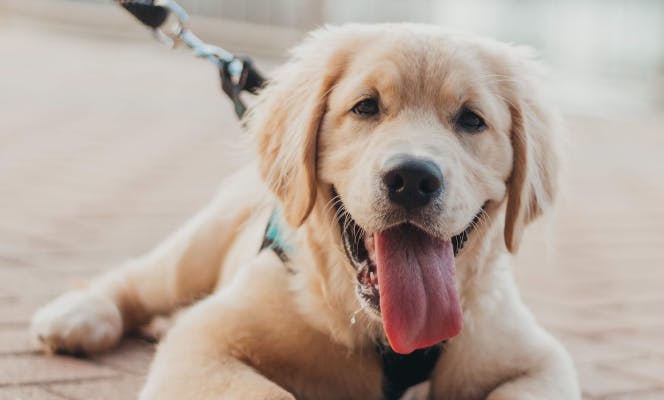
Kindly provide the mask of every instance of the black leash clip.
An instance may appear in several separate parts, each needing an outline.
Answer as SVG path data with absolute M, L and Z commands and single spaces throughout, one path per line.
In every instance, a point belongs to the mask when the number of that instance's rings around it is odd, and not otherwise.
M 157 4 L 152 0 L 117 0 L 121 6 L 131 13 L 136 18 L 145 25 L 153 29 L 157 29 L 161 27 L 167 19 L 171 11 L 165 6 Z
M 220 70 L 221 85 L 222 89 L 233 102 L 236 114 L 241 119 L 246 111 L 246 106 L 240 97 L 241 92 L 246 91 L 255 95 L 263 87 L 265 80 L 261 74 L 256 70 L 251 59 L 247 57 L 234 58 L 232 61 L 223 61 Z
M 146 26 L 152 29 L 153 34 L 158 41 L 171 48 L 175 48 L 180 42 L 185 42 L 188 46 L 193 48 L 191 44 L 186 42 L 182 36 L 186 34 L 190 35 L 194 41 L 199 42 L 195 44 L 203 44 L 197 37 L 189 32 L 187 28 L 187 24 L 189 20 L 189 16 L 183 8 L 178 3 L 173 0 L 116 0 L 120 5 Z

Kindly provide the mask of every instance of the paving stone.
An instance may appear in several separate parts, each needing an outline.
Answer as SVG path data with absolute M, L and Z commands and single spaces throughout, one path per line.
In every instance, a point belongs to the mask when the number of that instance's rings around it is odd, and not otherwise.
M 63 384 L 49 385 L 48 389 L 54 393 L 64 396 L 68 399 L 73 400 L 125 400 L 136 399 L 145 379 L 143 376 L 138 375 L 136 376 L 129 376 L 111 379 L 104 379 Z
M 32 349 L 29 342 L 28 330 L 24 327 L 9 326 L 7 327 L 0 327 L 0 354 L 7 353 L 23 353 L 30 352 Z
M 603 368 L 593 364 L 578 364 L 578 370 L 582 385 L 582 389 L 584 394 L 591 397 L 602 398 L 612 395 L 653 390 L 659 389 L 660 385 L 654 380 L 634 377 L 614 370 Z
M 642 392 L 644 391 L 626 393 L 608 396 L 601 399 L 604 400 L 660 400 L 664 399 L 664 389 L 659 390 L 651 391 Z
M 659 382 L 661 387 L 664 388 L 664 356 L 649 354 L 644 356 L 625 359 L 612 363 L 600 363 L 599 365 L 604 366 L 605 368 L 614 370 L 629 375 L 648 378 L 653 380 Z
M 146 374 L 150 364 L 154 355 L 155 345 L 136 338 L 127 338 L 122 341 L 119 347 L 109 352 L 93 357 L 94 361 L 120 371 L 135 374 Z
M 563 333 L 556 336 L 565 346 L 577 363 L 603 363 L 606 365 L 612 362 L 618 362 L 627 358 L 633 358 L 648 355 L 646 350 L 618 340 L 612 340 L 592 337 L 592 335 L 582 336 Z
M 31 319 L 33 313 L 42 305 L 52 298 L 49 296 L 43 296 L 38 293 L 34 293 L 33 296 L 24 296 L 7 301 L 0 301 L 0 326 L 27 326 Z
M 67 400 L 67 399 L 44 389 L 39 387 L 29 386 L 23 387 L 0 387 L 0 399 L 5 400 Z
M 0 267 L 0 281 L 14 282 L 16 284 L 4 288 L 3 295 L 0 301 L 23 298 L 26 292 L 38 294 L 42 297 L 49 298 L 55 297 L 62 292 L 63 288 L 73 288 L 80 287 L 94 273 L 92 269 L 88 267 L 86 272 L 73 268 L 58 268 L 56 264 L 49 267 Z M 29 257 L 35 257 L 34 253 Z M 50 258 L 55 258 L 51 254 Z
M 627 336 L 616 332 L 611 332 L 606 334 L 605 337 L 613 339 L 617 341 L 628 341 L 630 345 L 636 348 L 642 349 L 644 353 L 664 357 L 664 331 L 664 327 L 660 327 L 647 330 L 643 329 L 633 334 Z
M 117 372 L 107 367 L 97 365 L 88 361 L 62 356 L 19 355 L 0 356 L 0 386 L 5 385 L 27 384 L 36 383 L 65 381 L 94 378 L 100 378 L 118 376 Z

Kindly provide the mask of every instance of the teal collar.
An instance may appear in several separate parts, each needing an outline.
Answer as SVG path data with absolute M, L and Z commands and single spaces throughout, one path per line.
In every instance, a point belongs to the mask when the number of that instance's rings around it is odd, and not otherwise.
M 292 250 L 290 245 L 287 242 L 288 228 L 282 219 L 280 209 L 275 207 L 271 215 L 266 228 L 261 246 L 259 251 L 266 249 L 272 250 L 283 262 L 287 262 L 289 260 L 288 253 Z

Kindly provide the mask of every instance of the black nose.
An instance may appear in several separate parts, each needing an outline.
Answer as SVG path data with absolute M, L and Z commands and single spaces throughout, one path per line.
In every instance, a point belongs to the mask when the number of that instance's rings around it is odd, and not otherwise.
M 425 206 L 433 198 L 442 192 L 443 181 L 443 177 L 441 172 L 437 165 L 431 161 L 419 159 L 407 156 L 399 155 L 388 160 L 384 168 L 382 179 L 389 197 L 392 202 L 409 210 Z

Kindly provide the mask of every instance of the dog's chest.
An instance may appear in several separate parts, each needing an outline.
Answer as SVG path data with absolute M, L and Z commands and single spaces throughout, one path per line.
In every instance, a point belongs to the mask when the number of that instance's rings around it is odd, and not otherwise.
M 360 399 L 393 400 L 399 399 L 408 389 L 428 379 L 437 361 L 441 351 L 440 346 L 417 351 L 409 355 L 396 354 L 389 348 L 380 347 L 361 354 L 351 354 L 337 348 L 326 348 L 318 344 L 301 348 L 296 354 L 292 354 L 287 366 L 282 362 L 270 366 L 263 372 L 272 379 L 289 390 L 299 399 Z
M 318 400 L 335 399 L 374 399 L 378 400 L 384 398 L 382 389 L 383 375 L 380 363 L 377 357 L 372 354 L 362 355 L 358 354 L 350 355 L 346 352 L 340 351 L 330 351 L 319 346 L 304 346 L 298 350 L 296 354 L 291 354 L 289 359 L 270 365 L 262 365 L 261 371 L 272 380 L 292 393 L 298 399 L 314 399 Z

